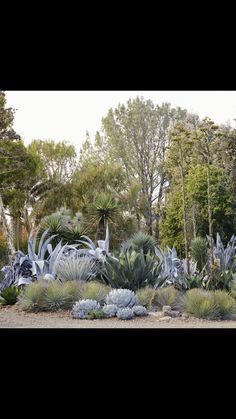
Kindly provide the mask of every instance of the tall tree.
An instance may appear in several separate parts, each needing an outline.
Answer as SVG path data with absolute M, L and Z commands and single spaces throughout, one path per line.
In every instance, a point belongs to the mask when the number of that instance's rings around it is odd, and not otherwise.
M 29 154 L 19 136 L 13 129 L 14 115 L 15 111 L 11 108 L 6 108 L 6 98 L 5 93 L 1 91 L 0 94 L 0 171 L 0 212 L 5 235 L 7 239 L 10 254 L 14 254 L 15 252 L 13 233 L 7 218 L 6 200 L 9 193 L 14 193 L 14 191 L 24 188 L 29 176 L 33 175 L 36 163 Z
M 192 142 L 190 138 L 191 134 L 190 132 L 184 124 L 177 123 L 171 133 L 171 144 L 168 158 L 170 163 L 178 168 L 179 172 L 181 188 L 182 200 L 183 226 L 184 239 L 185 247 L 185 254 L 187 271 L 188 275 L 190 273 L 189 252 L 189 240 L 187 230 L 187 212 L 186 189 L 186 176 L 190 159 Z
M 211 263 L 212 267 L 214 263 L 214 257 L 213 252 L 214 248 L 213 235 L 213 216 L 212 199 L 211 176 L 211 168 L 213 163 L 214 151 L 214 145 L 217 137 L 220 137 L 219 127 L 209 118 L 207 116 L 202 122 L 197 129 L 193 135 L 193 137 L 195 140 L 195 144 L 197 155 L 201 157 L 201 163 L 206 166 L 207 172 L 207 189 L 208 211 L 208 217 L 209 231 L 210 245 Z
M 186 119 L 188 115 L 187 111 L 179 108 L 172 109 L 168 103 L 161 106 L 155 106 L 151 100 L 146 101 L 142 98 L 137 98 L 134 100 L 129 100 L 126 105 L 120 105 L 114 110 L 110 109 L 107 116 L 103 120 L 103 126 L 104 136 L 97 135 L 96 142 L 96 146 L 100 155 L 106 156 L 107 160 L 118 162 L 123 166 L 126 174 L 128 183 L 131 184 L 138 181 L 141 186 L 140 194 L 142 202 L 143 213 L 146 223 L 148 233 L 152 236 L 154 218 L 156 218 L 156 237 L 159 233 L 159 217 L 160 203 L 163 197 L 163 191 L 166 180 L 165 166 L 166 152 L 169 142 L 169 129 L 176 121 Z

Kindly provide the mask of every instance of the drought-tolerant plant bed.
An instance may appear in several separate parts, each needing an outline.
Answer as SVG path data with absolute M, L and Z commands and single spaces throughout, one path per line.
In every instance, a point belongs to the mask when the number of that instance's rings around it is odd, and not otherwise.
M 107 318 L 100 320 L 81 320 L 72 318 L 70 310 L 63 310 L 55 312 L 41 312 L 35 313 L 22 311 L 17 304 L 13 306 L 0 306 L 0 328 L 110 328 L 142 328 L 146 329 L 173 328 L 236 328 L 236 320 L 214 321 L 210 321 L 203 319 L 198 319 L 193 317 L 183 318 L 175 318 L 162 320 L 158 317 L 156 312 L 150 312 L 149 316 L 141 317 L 136 317 L 130 321 L 122 321 L 117 318 Z

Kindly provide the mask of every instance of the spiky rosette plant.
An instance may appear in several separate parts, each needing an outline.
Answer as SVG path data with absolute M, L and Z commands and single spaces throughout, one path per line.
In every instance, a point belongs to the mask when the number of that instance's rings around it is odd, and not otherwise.
M 84 319 L 88 319 L 89 318 L 91 313 L 101 312 L 100 311 L 101 307 L 99 303 L 97 301 L 93 300 L 81 300 L 77 302 L 76 302 L 74 306 L 73 305 L 72 313 L 74 318 Z
M 103 306 L 103 312 L 105 316 L 105 317 L 109 318 L 111 317 L 115 317 L 118 310 L 118 307 L 114 304 L 108 304 Z
M 116 314 L 119 319 L 124 320 L 129 320 L 133 319 L 134 315 L 134 314 L 131 308 L 127 307 L 126 308 L 122 308 L 118 309 L 117 314 Z
M 106 300 L 106 304 L 111 304 L 115 305 L 119 308 L 125 308 L 129 307 L 130 308 L 138 304 L 138 300 L 136 295 L 133 291 L 126 289 L 115 289 L 117 290 L 113 290 L 107 295 Z

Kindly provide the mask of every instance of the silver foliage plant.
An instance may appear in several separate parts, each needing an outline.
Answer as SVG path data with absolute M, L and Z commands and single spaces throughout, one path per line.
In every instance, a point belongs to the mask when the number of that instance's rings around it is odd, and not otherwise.
M 107 255 L 110 255 L 109 250 L 109 231 L 108 222 L 106 225 L 106 235 L 105 240 L 100 240 L 97 242 L 98 246 L 87 236 L 83 235 L 82 238 L 85 240 L 79 240 L 79 244 L 84 244 L 88 247 L 85 249 L 80 249 L 78 250 L 78 254 L 82 256 L 87 256 L 97 261 L 104 262 L 105 259 Z
M 96 312 L 100 311 L 101 307 L 99 303 L 97 301 L 93 300 L 87 300 L 81 300 L 75 303 L 75 304 L 72 309 L 72 313 L 74 318 L 84 319 L 88 318 L 89 314 L 92 312 Z
M 134 315 L 139 316 L 144 316 L 148 315 L 147 309 L 143 306 L 139 305 L 136 305 L 132 307 L 132 311 Z
M 56 272 L 58 277 L 62 282 L 69 281 L 73 280 L 86 282 L 92 278 L 96 277 L 96 262 L 87 256 L 79 256 L 76 254 L 72 254 L 68 256 L 63 256 L 58 263 L 56 268 Z
M 102 311 L 103 309 L 103 312 L 105 316 L 105 317 L 109 318 L 111 317 L 115 317 L 118 310 L 118 307 L 116 305 L 112 304 L 107 304 L 109 305 L 104 305 Z
M 234 235 L 232 236 L 227 245 L 225 249 L 224 247 L 220 236 L 217 232 L 216 243 L 213 243 L 213 251 L 214 259 L 218 267 L 218 272 L 223 272 L 231 270 L 234 272 L 236 269 L 236 236 Z M 210 247 L 210 245 L 211 241 L 209 236 L 207 236 L 208 242 Z
M 117 312 L 117 317 L 122 320 L 129 320 L 133 319 L 134 315 L 134 314 L 131 308 L 127 307 L 125 308 L 120 308 Z
M 115 305 L 119 308 L 124 308 L 128 307 L 130 308 L 138 304 L 138 299 L 136 295 L 133 291 L 126 289 L 114 289 L 107 295 L 106 300 L 106 304 L 111 304 Z

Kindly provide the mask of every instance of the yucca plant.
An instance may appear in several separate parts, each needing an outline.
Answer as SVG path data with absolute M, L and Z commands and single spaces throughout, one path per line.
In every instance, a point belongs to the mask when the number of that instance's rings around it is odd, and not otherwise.
M 0 304 L 3 305 L 14 305 L 17 301 L 18 296 L 20 292 L 20 288 L 16 287 L 17 286 L 13 286 L 8 288 L 3 289 L 0 293 Z
M 101 240 L 104 235 L 105 227 L 108 221 L 114 222 L 116 217 L 119 212 L 119 207 L 115 199 L 110 195 L 106 193 L 101 193 L 96 199 L 93 205 L 91 206 L 90 211 L 91 220 L 93 223 L 97 223 L 98 227 L 97 228 L 96 239 Z
M 155 247 L 156 243 L 154 239 L 149 235 L 140 231 L 135 234 L 134 234 L 132 238 L 122 244 L 121 249 L 121 254 L 125 254 L 126 250 L 130 250 L 131 251 L 133 250 L 137 252 L 142 252 L 145 257 L 148 253 L 153 254 L 155 253 Z
M 87 281 L 92 278 L 96 277 L 97 268 L 96 267 L 96 263 L 90 258 L 86 256 L 80 257 L 74 254 L 61 258 L 57 266 L 56 271 L 59 280 L 63 282 L 66 281 Z

